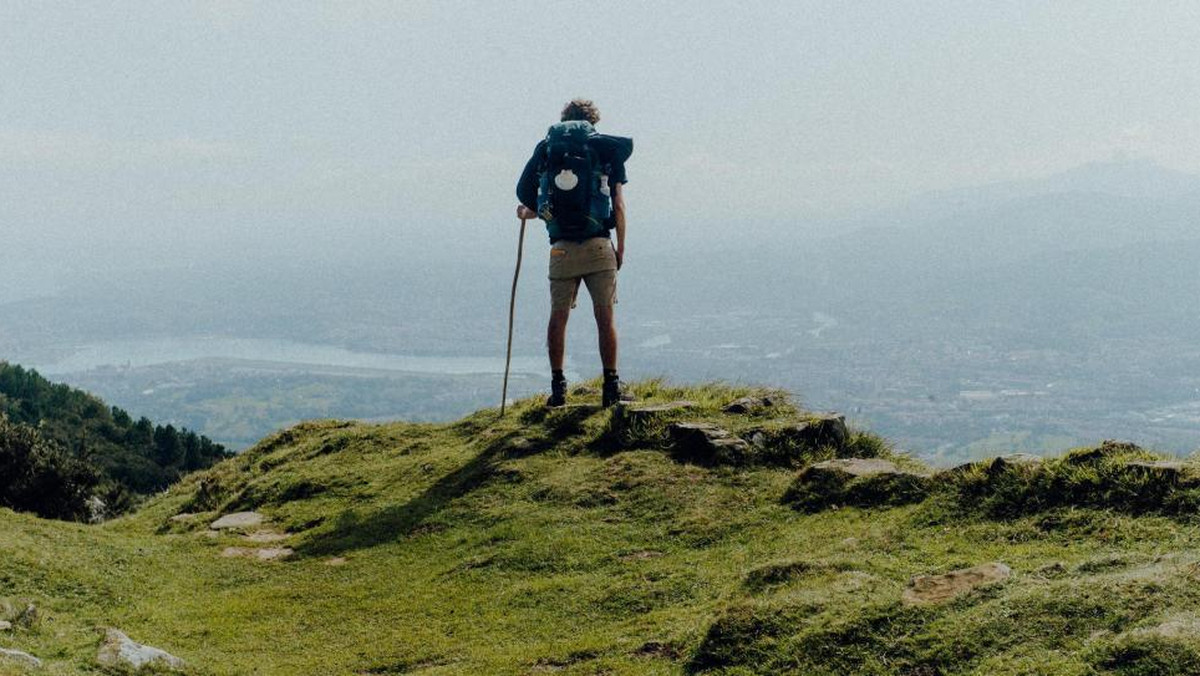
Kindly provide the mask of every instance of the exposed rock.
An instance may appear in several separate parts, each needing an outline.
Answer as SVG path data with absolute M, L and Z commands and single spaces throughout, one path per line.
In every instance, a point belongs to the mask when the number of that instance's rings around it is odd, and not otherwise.
M 1065 458 L 1068 463 L 1075 464 L 1081 464 L 1094 463 L 1110 457 L 1139 452 L 1143 450 L 1138 446 L 1131 443 L 1112 440 L 1105 440 L 1099 447 L 1070 453 Z
M 781 447 L 792 451 L 791 455 L 801 458 L 811 452 L 826 447 L 838 449 L 844 446 L 848 438 L 848 432 L 844 416 L 837 414 L 819 414 L 805 421 L 782 427 L 763 427 L 750 430 L 745 434 L 753 445 L 760 448 Z
M 344 565 L 348 562 L 347 558 L 343 557 L 333 557 L 326 560 L 324 563 L 329 566 L 340 566 Z
M 966 462 L 955 466 L 949 469 L 939 472 L 940 476 L 948 478 L 956 478 L 976 468 L 981 468 L 992 474 L 998 474 L 1017 467 L 1031 468 L 1040 466 L 1044 460 L 1041 456 L 1023 453 L 1015 453 L 988 459 Z
M 746 414 L 751 413 L 774 406 L 776 402 L 773 398 L 768 396 L 756 397 L 747 396 L 736 399 L 726 405 L 723 410 L 727 413 L 736 414 Z
M 978 588 L 1004 581 L 1011 576 L 1011 569 L 1003 563 L 991 562 L 970 568 L 957 570 L 942 575 L 920 575 L 913 577 L 908 588 L 903 592 L 902 601 L 907 605 L 933 604 L 945 602 Z
M 96 496 L 90 496 L 85 504 L 88 511 L 88 522 L 94 524 L 100 523 L 107 519 L 108 515 L 108 509 L 106 504 L 103 500 Z
M 285 547 L 275 548 L 256 548 L 234 547 L 226 547 L 221 554 L 224 557 L 229 558 L 238 557 L 253 558 L 264 561 L 276 560 L 291 556 L 295 552 L 290 548 Z
M 258 543 L 268 543 L 277 542 L 288 539 L 290 535 L 286 533 L 268 530 L 259 530 L 244 536 L 245 540 Z
M 28 628 L 32 628 L 38 623 L 40 615 L 39 611 L 34 604 L 30 603 L 13 619 L 16 625 Z
M 137 669 L 150 665 L 167 667 L 173 669 L 181 669 L 186 665 L 183 660 L 157 648 L 140 644 L 131 640 L 127 635 L 116 629 L 110 628 L 105 631 L 105 637 L 96 659 L 102 664 L 113 666 L 125 666 Z
M 696 403 L 689 401 L 674 401 L 670 403 L 633 405 L 622 402 L 615 406 L 612 418 L 612 430 L 615 434 L 614 440 L 621 446 L 627 447 L 641 443 L 660 444 L 666 441 L 664 424 L 695 407 Z
M 210 528 L 214 530 L 247 528 L 257 526 L 262 524 L 264 520 L 264 516 L 256 512 L 238 512 L 223 516 L 210 524 Z
M 891 461 L 875 458 L 866 459 L 850 458 L 848 459 L 835 459 L 817 463 L 808 468 L 807 472 L 820 472 L 820 471 L 841 473 L 860 478 L 885 474 L 912 473 L 902 469 Z
M 698 423 L 683 422 L 671 424 L 668 428 L 668 435 L 676 454 L 687 459 L 714 464 L 739 464 L 745 461 L 750 447 L 744 440 L 733 435 L 724 429 L 708 423 Z
M 11 622 L 6 620 L 0 620 L 0 631 L 7 631 L 12 630 L 13 626 Z
M 174 522 L 189 522 L 197 518 L 200 514 L 196 513 L 184 512 L 170 517 L 169 521 Z
M 40 668 L 42 665 L 42 661 L 34 656 L 22 651 L 10 649 L 0 648 L 0 662 L 6 661 L 13 662 L 34 668 Z
M 830 460 L 814 464 L 802 471 L 784 496 L 784 502 L 806 511 L 814 511 L 827 507 L 843 505 L 863 506 L 896 505 L 923 500 L 931 487 L 931 478 L 926 474 L 902 468 L 890 461 L 879 459 L 863 459 L 851 458 Z
M 992 474 L 996 474 L 1004 472 L 1014 468 L 1025 467 L 1034 467 L 1039 466 L 1044 462 L 1042 458 L 1034 455 L 1022 453 L 1015 453 L 994 458 L 988 465 L 987 471 Z

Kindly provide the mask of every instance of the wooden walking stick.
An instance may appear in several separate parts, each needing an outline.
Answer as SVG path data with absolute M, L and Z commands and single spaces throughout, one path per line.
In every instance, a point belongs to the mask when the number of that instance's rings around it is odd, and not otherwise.
M 508 326 L 508 333 L 505 370 L 504 375 L 500 416 L 505 414 L 507 399 L 507 389 L 511 360 L 516 293 L 523 252 L 523 245 L 526 223 L 526 218 L 521 218 L 516 267 L 513 278 Z

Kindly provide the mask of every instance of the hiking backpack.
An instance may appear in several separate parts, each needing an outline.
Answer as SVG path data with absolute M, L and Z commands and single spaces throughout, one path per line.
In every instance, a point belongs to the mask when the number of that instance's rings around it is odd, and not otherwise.
M 538 214 L 545 221 L 551 238 L 580 239 L 607 235 L 606 221 L 612 215 L 607 176 L 595 149 L 589 146 L 589 140 L 597 133 L 588 121 L 575 120 L 555 124 L 550 127 L 545 142 L 545 156 L 540 176 L 537 202 Z

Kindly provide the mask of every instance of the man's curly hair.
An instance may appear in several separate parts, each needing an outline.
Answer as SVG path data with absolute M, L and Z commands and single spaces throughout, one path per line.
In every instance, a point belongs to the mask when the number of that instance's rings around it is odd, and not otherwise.
M 564 106 L 561 115 L 561 121 L 584 120 L 592 124 L 596 124 L 600 119 L 600 114 L 598 109 L 591 100 L 583 99 L 573 99 Z

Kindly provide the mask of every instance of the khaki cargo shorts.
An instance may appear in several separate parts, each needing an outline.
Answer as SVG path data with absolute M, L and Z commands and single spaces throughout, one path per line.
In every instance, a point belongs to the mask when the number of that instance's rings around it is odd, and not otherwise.
M 580 283 L 586 284 L 594 307 L 610 306 L 616 303 L 616 287 L 617 269 L 616 256 L 610 240 L 605 237 L 598 237 L 579 242 L 561 240 L 553 244 L 550 252 L 549 271 L 552 310 L 573 309 Z

